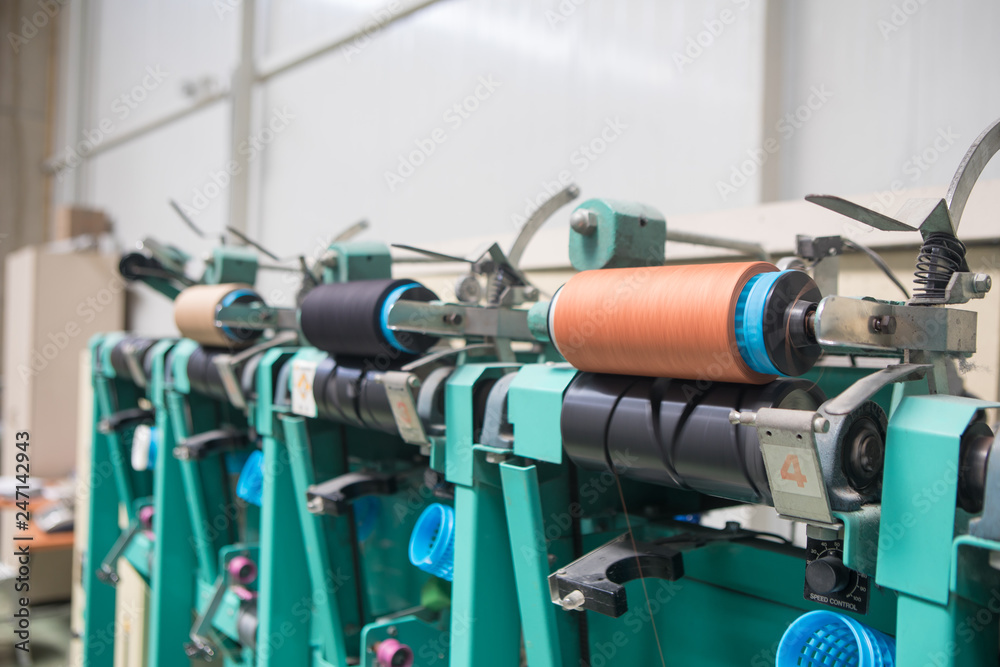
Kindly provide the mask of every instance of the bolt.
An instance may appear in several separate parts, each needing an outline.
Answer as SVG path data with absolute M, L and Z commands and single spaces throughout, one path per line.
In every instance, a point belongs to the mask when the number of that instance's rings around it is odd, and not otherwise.
M 398 635 L 398 631 L 395 625 L 391 626 L 386 627 L 386 632 L 389 636 L 394 637 Z
M 577 209 L 571 216 L 570 220 L 571 228 L 578 233 L 584 236 L 590 236 L 596 231 L 597 225 L 597 217 L 593 212 L 586 209 Z
M 992 284 L 992 280 L 990 274 L 980 273 L 974 274 L 973 283 L 973 290 L 979 294 L 984 294 L 990 291 Z
M 869 323 L 871 333 L 891 335 L 895 333 L 897 325 L 895 317 L 888 315 L 881 316 L 871 316 Z
M 580 590 L 574 590 L 565 597 L 561 599 L 560 603 L 563 608 L 568 611 L 579 609 L 585 602 L 585 596 Z

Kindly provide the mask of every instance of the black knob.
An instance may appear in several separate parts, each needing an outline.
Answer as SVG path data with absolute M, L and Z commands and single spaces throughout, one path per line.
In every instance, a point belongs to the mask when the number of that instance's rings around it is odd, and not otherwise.
M 811 590 L 820 594 L 830 594 L 842 591 L 847 584 L 850 576 L 851 570 L 844 565 L 840 558 L 833 556 L 825 556 L 807 564 L 805 576 L 806 582 Z

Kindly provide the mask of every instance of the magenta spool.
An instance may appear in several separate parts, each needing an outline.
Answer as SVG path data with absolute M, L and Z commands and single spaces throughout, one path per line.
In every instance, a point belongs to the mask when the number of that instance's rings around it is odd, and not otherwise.
M 229 561 L 227 568 L 231 578 L 234 582 L 245 585 L 252 583 L 257 578 L 257 566 L 252 560 L 244 556 L 236 556 Z

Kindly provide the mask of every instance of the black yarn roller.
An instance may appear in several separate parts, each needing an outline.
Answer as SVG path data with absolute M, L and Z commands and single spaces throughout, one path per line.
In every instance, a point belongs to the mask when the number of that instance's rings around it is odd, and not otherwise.
M 109 357 L 110 363 L 118 377 L 136 380 L 132 375 L 132 369 L 127 360 L 126 347 L 131 346 L 147 376 L 151 375 L 151 361 L 148 357 L 149 352 L 157 340 L 155 339 L 137 336 L 127 336 L 117 342 L 110 352 Z
M 580 373 L 566 390 L 561 416 L 561 432 L 566 453 L 578 466 L 606 470 L 613 464 L 621 476 L 743 502 L 773 504 L 756 429 L 732 425 L 728 419 L 731 410 L 756 410 L 763 407 L 814 409 L 824 400 L 822 393 L 810 382 L 794 379 L 778 380 L 762 386 L 715 382 L 705 388 L 692 381 L 669 379 Z
M 228 400 L 228 396 L 221 376 L 213 360 L 218 354 L 228 352 L 225 350 L 197 347 L 188 358 L 187 372 L 190 388 L 194 392 L 222 400 Z
M 325 419 L 354 426 L 391 433 L 398 432 L 385 388 L 378 382 L 381 372 L 361 369 L 357 363 L 339 364 L 331 357 L 327 357 L 318 364 L 314 377 L 313 392 L 319 416 Z
M 299 321 L 301 332 L 311 345 L 330 354 L 368 358 L 386 355 L 391 359 L 424 352 L 436 342 L 437 338 L 421 334 L 405 332 L 393 332 L 386 327 L 387 306 L 398 299 L 427 302 L 438 299 L 435 294 L 421 285 L 410 280 L 382 279 L 320 285 L 310 291 L 303 300 L 300 308 Z

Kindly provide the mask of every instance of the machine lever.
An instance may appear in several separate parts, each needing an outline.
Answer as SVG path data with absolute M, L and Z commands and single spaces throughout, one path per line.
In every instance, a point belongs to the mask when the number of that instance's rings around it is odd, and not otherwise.
M 226 575 L 221 573 L 214 584 L 212 597 L 206 610 L 197 618 L 189 636 L 191 641 L 184 645 L 185 654 L 189 658 L 197 658 L 207 662 L 212 662 L 221 647 L 224 654 L 228 656 L 225 646 L 218 644 L 213 637 L 212 621 L 222 602 L 226 588 Z
M 141 521 L 136 518 L 130 525 L 127 531 L 121 534 L 105 557 L 101 562 L 96 574 L 98 579 L 102 582 L 115 587 L 119 580 L 115 565 L 118 559 L 125 550 L 131 541 L 138 533 L 143 526 Z
M 116 412 L 101 421 L 98 425 L 98 432 L 106 435 L 123 429 L 127 427 L 145 423 L 146 424 L 152 424 L 155 420 L 155 410 L 137 407 Z
M 683 577 L 683 558 L 680 552 L 668 546 L 641 542 L 636 542 L 634 551 L 628 534 L 624 534 L 585 555 L 549 576 L 550 592 L 553 602 L 567 609 L 577 609 L 593 611 L 615 618 L 620 617 L 629 609 L 624 584 L 641 577 L 675 581 Z
M 354 501 L 364 496 L 377 495 L 392 495 L 396 493 L 398 484 L 395 476 L 374 472 L 350 472 L 317 485 L 310 486 L 307 491 L 307 504 L 309 511 L 315 514 L 324 514 L 339 516 L 346 514 Z
M 202 459 L 211 454 L 226 452 L 246 447 L 247 441 L 247 433 L 233 428 L 222 428 L 201 433 L 183 440 L 173 450 L 174 456 L 181 460 L 197 460 Z

